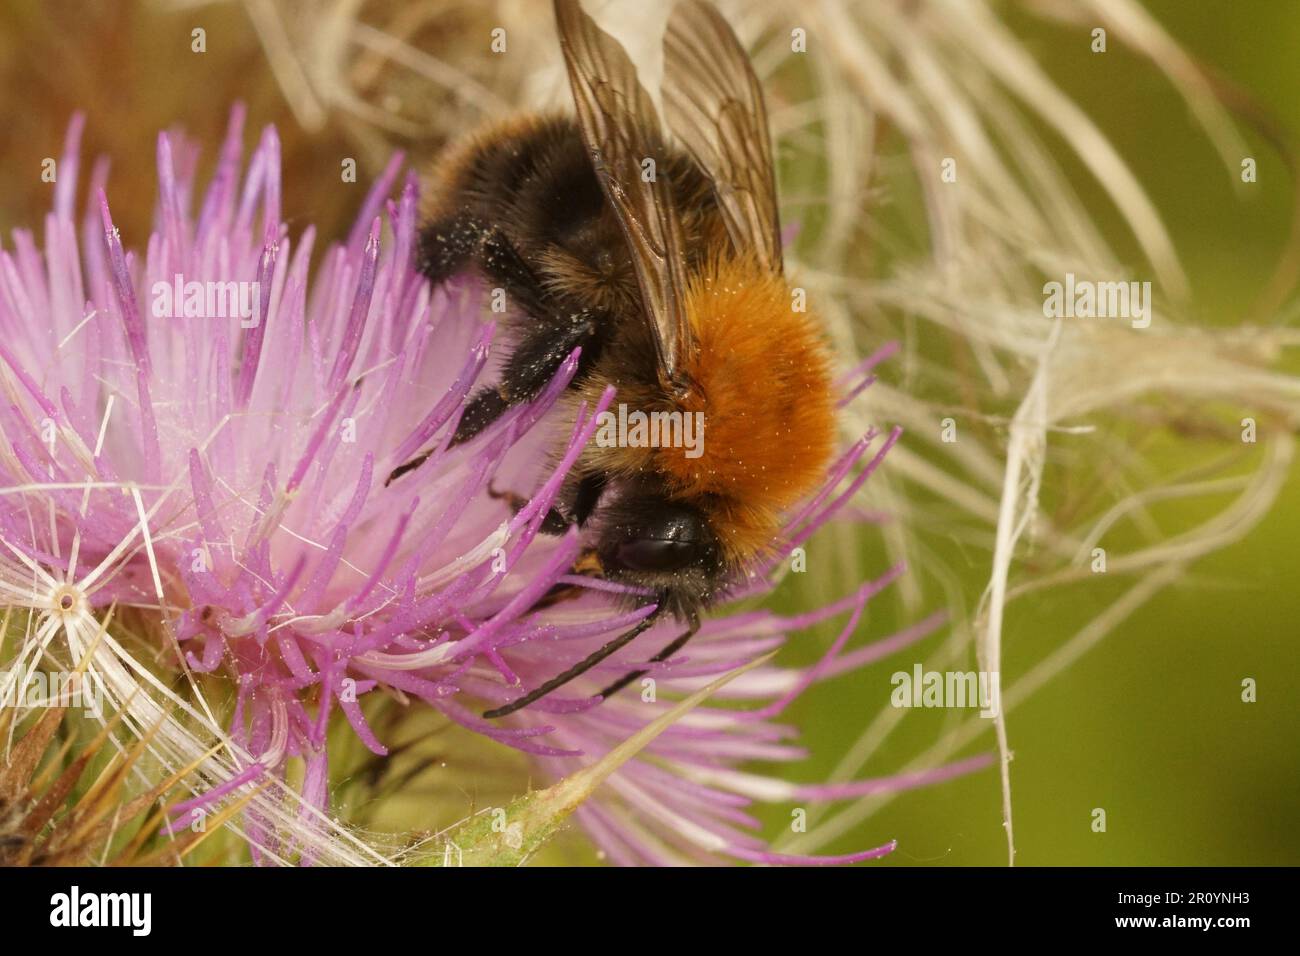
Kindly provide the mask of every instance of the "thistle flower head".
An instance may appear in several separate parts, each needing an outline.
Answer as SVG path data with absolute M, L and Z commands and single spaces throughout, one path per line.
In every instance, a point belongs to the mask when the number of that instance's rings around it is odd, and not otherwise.
M 689 648 L 658 663 L 648 659 L 679 632 L 665 620 L 567 687 L 498 723 L 476 716 L 561 672 L 653 612 L 615 600 L 618 586 L 573 573 L 581 546 L 577 529 L 556 538 L 539 533 L 551 503 L 613 394 L 608 391 L 571 419 L 557 403 L 577 370 L 576 352 L 535 399 L 513 408 L 471 443 L 449 443 L 473 387 L 490 379 L 494 326 L 479 318 L 479 289 L 468 279 L 434 291 L 413 269 L 418 184 L 396 155 L 369 193 L 347 240 L 319 250 L 310 225 L 295 234 L 281 220 L 279 150 L 275 129 L 266 128 L 246 168 L 241 162 L 244 111 L 236 108 L 210 184 L 199 191 L 196 147 L 172 134 L 158 138 L 159 197 L 155 229 L 136 253 L 114 225 L 104 162 L 93 168 L 86 213 L 75 216 L 81 118 L 72 121 L 42 250 L 26 231 L 0 257 L 0 476 L 0 584 L 5 602 L 30 611 L 22 661 L 64 647 L 138 733 L 161 721 L 160 746 L 175 767 L 195 767 L 183 811 L 200 812 L 283 779 L 292 758 L 304 764 L 296 811 L 260 797 L 249 802 L 243 829 L 260 860 L 368 861 L 364 847 L 328 852 L 312 840 L 330 831 L 327 730 L 343 719 L 376 755 L 387 749 L 367 720 L 365 698 L 384 693 L 534 756 L 542 775 L 557 779 L 588 767 L 694 690 L 762 656 L 813 624 L 836 618 L 842 628 L 822 661 L 810 669 L 756 666 L 666 729 L 577 810 L 590 835 L 619 863 L 730 858 L 778 863 L 862 860 L 888 851 L 890 845 L 841 858 L 782 857 L 769 852 L 747 807 L 752 801 L 825 800 L 915 785 L 979 766 L 971 760 L 929 774 L 804 787 L 740 768 L 752 761 L 790 762 L 803 755 L 779 715 L 806 688 L 913 642 L 940 625 L 938 614 L 884 640 L 847 651 L 869 601 L 903 572 L 895 566 L 826 608 L 791 617 L 750 610 L 708 620 Z M 222 742 L 215 756 L 162 712 L 170 691 L 102 627 L 111 607 L 135 609 L 156 623 L 162 659 L 189 674 L 214 673 L 232 685 L 235 702 L 223 727 L 200 695 L 185 702 L 186 719 Z M 820 490 L 789 514 L 783 544 L 796 549 L 855 495 L 899 436 L 871 431 L 834 461 Z M 786 565 L 783 556 L 733 584 L 736 599 L 765 595 Z M 601 702 L 598 688 L 633 669 L 647 672 L 645 686 Z M 846 403 L 867 385 L 884 348 L 839 383 Z M 430 448 L 430 457 L 400 481 L 384 482 L 393 469 Z M 527 499 L 515 512 L 492 488 L 508 489 Z M 577 597 L 549 604 L 540 600 L 561 584 Z

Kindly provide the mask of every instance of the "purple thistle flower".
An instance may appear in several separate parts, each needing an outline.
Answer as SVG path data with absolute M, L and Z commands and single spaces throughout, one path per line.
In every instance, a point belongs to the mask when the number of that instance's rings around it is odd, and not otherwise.
M 834 785 L 799 785 L 739 768 L 752 761 L 787 762 L 804 756 L 780 713 L 808 687 L 899 650 L 938 628 L 942 614 L 867 646 L 845 651 L 868 601 L 904 572 L 898 566 L 826 608 L 791 618 L 756 610 L 708 620 L 688 649 L 659 664 L 646 659 L 676 634 L 664 621 L 581 678 L 498 724 L 476 716 L 563 671 L 652 611 L 619 611 L 618 586 L 573 574 L 579 536 L 542 537 L 539 526 L 612 393 L 570 422 L 550 412 L 576 371 L 576 352 L 537 399 L 509 411 L 473 442 L 448 447 L 468 395 L 491 374 L 492 326 L 479 318 L 479 289 L 467 281 L 433 291 L 413 268 L 418 182 L 409 172 L 391 201 L 403 159 L 397 155 L 369 193 L 347 242 L 316 253 L 312 227 L 293 238 L 280 219 L 279 143 L 270 127 L 242 171 L 243 109 L 235 108 L 212 183 L 196 194 L 197 149 L 165 133 L 158 140 L 159 199 L 155 228 L 141 255 L 127 251 L 105 196 L 107 164 L 92 170 L 89 208 L 78 227 L 74 215 L 81 116 L 71 124 L 42 253 L 26 231 L 0 257 L 0 481 L 0 585 L 6 601 L 48 611 L 27 579 L 39 572 L 88 608 L 132 606 L 160 612 L 191 670 L 228 676 L 238 692 L 229 734 L 252 759 L 236 777 L 179 808 L 210 804 L 301 756 L 306 768 L 301 797 L 313 808 L 328 806 L 326 728 L 339 711 L 375 754 L 386 753 L 358 702 L 381 686 L 428 705 L 467 728 L 535 756 L 543 774 L 556 779 L 593 762 L 692 690 L 784 644 L 788 636 L 821 621 L 844 619 L 839 635 L 819 665 L 803 670 L 764 665 L 741 676 L 656 739 L 577 812 L 592 837 L 616 863 L 660 863 L 717 859 L 804 863 L 852 862 L 884 855 L 893 844 L 839 858 L 785 858 L 768 851 L 747 808 L 753 801 L 832 801 L 937 781 L 985 765 L 983 756 L 929 772 Z M 821 490 L 791 516 L 784 540 L 788 553 L 844 508 L 899 436 L 866 435 L 834 463 Z M 647 671 L 665 700 L 647 700 L 633 688 L 604 702 L 591 695 L 632 669 Z M 737 598 L 764 595 L 781 570 L 776 560 L 734 587 Z M 886 347 L 840 382 L 847 403 L 866 386 Z M 248 832 L 255 847 L 286 849 L 271 823 L 252 814 Z M 386 487 L 382 476 L 429 447 L 435 451 L 410 477 Z M 577 585 L 582 596 L 539 609 L 537 601 L 557 584 Z M 532 495 L 517 514 L 488 492 L 490 485 Z

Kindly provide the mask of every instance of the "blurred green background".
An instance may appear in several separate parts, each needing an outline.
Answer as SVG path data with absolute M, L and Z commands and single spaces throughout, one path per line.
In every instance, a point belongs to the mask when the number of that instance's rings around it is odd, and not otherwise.
M 1275 865 L 1300 863 L 1300 572 L 1300 474 L 1293 473 L 1275 509 L 1245 539 L 1199 562 L 1186 577 L 1143 606 L 1089 652 L 1010 713 L 1008 723 L 1018 865 Z M 1014 29 L 1051 76 L 1106 132 L 1158 206 L 1192 282 L 1196 323 L 1228 328 L 1246 323 L 1287 239 L 1294 198 L 1290 174 L 1274 148 L 1249 130 L 1244 135 L 1259 168 L 1259 183 L 1243 188 L 1234 169 L 1225 169 L 1166 80 L 1115 42 L 1101 55 L 1090 52 L 1088 29 L 1045 23 L 1006 8 Z M 1146 8 L 1201 63 L 1250 94 L 1288 137 L 1300 132 L 1300 4 L 1289 0 L 1218 2 L 1147 0 Z M 897 838 L 900 847 L 880 865 L 1001 865 L 1007 858 L 997 771 L 994 767 L 957 781 L 903 794 L 829 848 L 841 853 Z M 888 699 L 890 674 L 924 659 L 945 640 L 942 634 L 795 704 L 790 717 L 803 728 L 814 756 L 796 770 L 799 780 L 820 781 Z M 1101 578 L 1040 593 L 1009 605 L 1004 626 L 1003 689 L 1120 596 L 1134 582 Z M 912 712 L 886 741 L 866 770 L 872 775 L 894 772 L 951 728 L 953 717 L 933 712 Z M 1073 180 L 1116 248 L 1137 253 L 1101 188 L 1080 172 Z M 885 635 L 906 621 L 882 602 L 868 626 Z M 987 564 L 971 562 L 963 590 L 976 597 L 987 578 Z M 925 545 L 946 556 L 961 554 L 961 544 L 932 534 Z M 1241 702 L 1241 681 L 1249 676 L 1258 682 L 1258 702 Z M 991 726 L 964 754 L 995 749 Z M 1106 810 L 1106 833 L 1092 832 L 1092 809 Z M 771 825 L 789 827 L 788 807 L 770 813 Z M 1178 457 L 1187 446 L 1173 441 L 1157 454 Z M 883 571 L 887 559 L 873 553 L 868 566 Z M 1190 515 L 1202 503 L 1179 503 Z

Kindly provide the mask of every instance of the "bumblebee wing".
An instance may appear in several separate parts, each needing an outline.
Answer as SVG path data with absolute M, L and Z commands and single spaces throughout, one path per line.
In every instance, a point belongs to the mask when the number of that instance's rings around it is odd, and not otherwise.
M 555 0 L 556 20 L 581 133 L 608 202 L 617 214 L 632 258 L 647 317 L 658 352 L 660 376 L 669 385 L 689 346 L 689 330 L 683 306 L 686 284 L 683 232 L 671 193 L 670 183 L 658 174 L 666 151 L 655 106 L 637 78 L 636 69 L 619 43 L 601 29 L 582 10 L 577 0 Z M 654 160 L 654 171 L 642 171 L 645 160 Z
M 736 249 L 753 249 L 764 265 L 779 273 L 782 269 L 780 228 L 771 143 L 762 89 L 746 53 L 732 29 L 713 6 L 701 0 L 679 0 L 670 18 L 664 41 L 664 76 L 662 92 L 670 128 L 712 181 L 730 237 Z

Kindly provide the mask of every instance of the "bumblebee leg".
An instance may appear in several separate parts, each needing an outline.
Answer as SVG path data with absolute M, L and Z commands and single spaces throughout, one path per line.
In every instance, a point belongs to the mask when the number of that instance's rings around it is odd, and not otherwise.
M 573 510 L 574 518 L 569 518 L 557 507 L 551 506 L 539 529 L 541 533 L 554 536 L 562 536 L 575 523 L 581 527 L 593 511 L 604 489 L 606 481 L 605 476 L 598 474 L 589 474 L 581 479 L 578 485 Z M 499 500 L 505 499 L 515 515 L 530 501 L 523 496 L 509 491 L 498 491 L 489 484 L 488 493 L 491 498 Z
M 581 528 L 593 511 L 606 485 L 606 477 L 602 474 L 588 474 L 581 479 L 577 488 L 572 509 L 572 518 L 567 517 L 555 507 L 551 508 L 540 529 L 542 533 L 552 535 L 564 535 L 575 522 Z
M 583 347 L 583 360 L 599 334 L 599 323 L 595 314 L 581 309 L 566 317 L 562 323 L 541 323 L 529 328 L 508 359 L 499 386 L 481 389 L 471 400 L 457 427 L 451 446 L 460 444 L 476 436 L 512 406 L 530 400 L 551 380 L 574 349 Z
M 502 233 L 467 212 L 433 222 L 420 232 L 419 270 L 437 284 L 474 262 L 488 281 L 499 285 L 524 317 L 518 323 L 519 339 L 506 363 L 499 386 L 482 388 L 471 398 L 456 427 L 450 446 L 464 443 L 482 432 L 511 407 L 529 400 L 548 384 L 574 349 L 582 347 L 578 376 L 588 370 L 599 354 L 611 323 L 605 314 L 575 305 L 554 293 Z M 422 463 L 428 454 L 401 465 L 389 477 L 389 482 Z
M 544 534 L 558 536 L 565 534 L 575 522 L 580 528 L 590 516 L 596 505 L 604 489 L 606 481 L 603 475 L 591 474 L 584 477 L 579 483 L 575 495 L 571 518 L 554 505 L 550 508 L 539 530 Z M 489 486 L 489 495 L 495 499 L 506 499 L 516 515 L 530 500 L 512 492 L 498 492 Z
M 417 267 L 436 287 L 474 263 L 492 285 L 502 287 L 508 297 L 523 311 L 533 316 L 546 316 L 553 310 L 547 299 L 553 298 L 546 286 L 501 231 L 467 210 L 427 224 L 419 233 Z
M 594 510 L 606 487 L 606 475 L 602 473 L 592 473 L 584 476 L 580 482 L 574 499 L 573 512 L 576 523 L 580 526 L 584 525 Z
M 466 267 L 478 254 L 483 244 L 486 232 L 478 221 L 468 214 L 457 214 L 430 223 L 419 231 L 417 269 L 436 286 L 441 284 Z
M 510 407 L 510 402 L 494 387 L 487 387 L 476 392 L 467 405 L 457 425 L 456 432 L 451 442 L 452 446 L 468 440 L 476 435 L 494 421 Z
M 550 323 L 538 325 L 529 330 L 507 361 L 500 386 L 482 388 L 469 400 L 448 447 L 453 447 L 474 438 L 514 405 L 531 399 L 548 383 L 575 348 L 583 348 L 578 374 L 599 351 L 603 327 L 597 314 L 586 310 L 578 310 L 568 315 L 559 329 Z M 426 452 L 398 467 L 388 476 L 387 484 L 423 463 L 430 455 Z
M 430 456 L 433 452 L 425 452 L 406 462 L 394 469 L 389 475 L 385 481 L 385 487 L 408 472 L 414 470 L 424 463 Z
M 489 387 L 479 390 L 465 407 L 449 446 L 453 447 L 473 437 L 493 422 L 510 407 L 510 403 L 494 388 Z M 385 481 L 385 487 L 408 472 L 416 469 L 430 457 L 432 450 L 420 454 L 394 469 Z
M 544 534 L 558 536 L 565 534 L 573 522 L 566 518 L 556 507 L 551 507 L 542 522 L 539 531 Z M 529 499 L 510 491 L 499 492 L 489 484 L 488 493 L 491 498 L 498 500 L 506 500 L 511 509 L 513 514 L 517 514 L 529 503 Z

